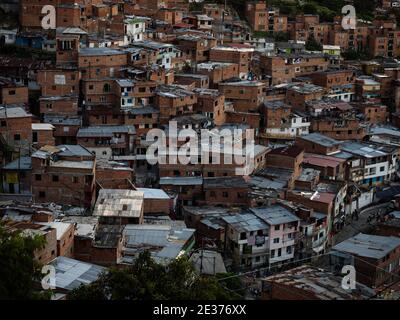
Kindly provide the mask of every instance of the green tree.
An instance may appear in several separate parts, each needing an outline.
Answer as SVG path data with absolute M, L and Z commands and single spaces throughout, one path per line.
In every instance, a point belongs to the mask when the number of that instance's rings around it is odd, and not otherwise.
M 361 51 L 357 51 L 353 49 L 350 49 L 342 53 L 342 57 L 343 56 L 345 60 L 353 60 L 366 59 L 368 58 L 368 54 L 365 52 Z
M 305 45 L 305 49 L 311 51 L 322 51 L 323 48 L 321 44 L 317 41 L 316 40 L 313 36 L 312 36 L 308 38 Z
M 179 258 L 167 264 L 160 264 L 155 262 L 151 257 L 150 253 L 146 251 L 140 254 L 133 264 L 130 268 L 122 269 L 111 268 L 101 275 L 99 279 L 88 285 L 82 285 L 69 293 L 68 298 L 74 300 L 148 300 L 167 299 L 176 300 L 189 299 L 193 300 L 200 299 L 212 300 L 219 299 L 223 300 L 239 298 L 240 295 L 225 287 L 216 277 L 198 275 L 190 261 L 186 258 Z
M 11 300 L 24 299 L 42 299 L 49 298 L 49 292 L 41 293 L 35 288 L 35 284 L 44 276 L 41 273 L 41 266 L 36 260 L 34 256 L 34 252 L 39 249 L 43 248 L 46 239 L 40 236 L 27 236 L 18 231 L 12 232 L 4 228 L 4 226 L 0 225 L 0 300 L 7 299 Z
M 287 42 L 289 39 L 289 35 L 288 33 L 282 32 L 281 31 L 279 32 L 274 33 L 274 41 L 277 42 Z
M 318 10 L 317 6 L 313 3 L 307 3 L 302 6 L 302 8 L 304 13 L 307 14 L 318 14 Z

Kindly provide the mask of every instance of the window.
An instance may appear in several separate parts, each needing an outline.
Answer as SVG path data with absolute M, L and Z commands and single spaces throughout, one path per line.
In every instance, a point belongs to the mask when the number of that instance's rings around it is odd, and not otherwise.
M 287 254 L 291 254 L 292 252 L 292 248 L 293 247 L 289 246 L 286 248 L 286 252 Z
M 273 241 L 273 243 L 279 243 L 279 238 L 274 238 Z
M 75 177 L 74 175 L 73 179 L 73 183 L 78 183 L 78 177 Z
M 8 94 L 9 92 L 9 95 L 15 95 L 16 93 L 16 91 L 14 90 L 9 90 Z
M 15 134 L 14 137 L 14 141 L 20 141 L 21 139 L 21 138 L 20 134 Z
M 52 178 L 53 183 L 54 182 L 58 182 L 59 180 L 59 176 L 57 175 L 53 175 Z
M 240 235 L 240 240 L 245 240 L 246 238 L 246 233 L 244 232 L 243 231 Z
M 42 179 L 41 180 L 41 175 L 39 174 L 35 174 L 35 180 L 37 181 L 41 181 Z
M 385 167 L 383 166 L 381 167 L 380 168 L 380 172 L 383 172 L 385 169 Z
M 40 191 L 39 194 L 39 198 L 45 198 L 45 192 L 44 191 Z
M 228 192 L 223 192 L 222 195 L 225 199 L 226 198 L 228 197 Z
M 271 250 L 270 254 L 271 258 L 274 258 L 275 256 L 275 250 Z
M 280 247 L 278 250 L 277 256 L 280 257 L 281 255 L 281 251 L 282 251 Z
M 106 83 L 107 84 L 104 84 L 103 88 L 103 92 L 110 92 L 111 88 L 110 84 Z
M 1 121 L 1 127 L 6 127 L 7 125 L 6 121 Z
M 276 230 L 280 230 L 280 225 L 275 225 L 274 229 Z

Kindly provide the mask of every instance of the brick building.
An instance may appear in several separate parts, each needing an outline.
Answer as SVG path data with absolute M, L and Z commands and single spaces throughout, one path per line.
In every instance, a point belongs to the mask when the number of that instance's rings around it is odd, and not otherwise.
M 280 15 L 278 9 L 272 8 L 267 7 L 266 2 L 256 1 L 246 1 L 246 10 L 245 15 L 251 26 L 255 31 L 273 32 L 287 32 L 287 23 L 288 19 L 286 16 Z
M 243 177 L 216 177 L 212 178 L 204 178 L 203 184 L 204 200 L 205 205 L 226 205 L 243 206 L 247 205 L 248 201 L 248 185 Z
M 325 155 L 331 155 L 340 152 L 341 142 L 324 135 L 316 132 L 310 134 L 299 137 L 296 138 L 296 145 L 297 145 L 305 150 L 305 152 L 318 154 Z
M 34 254 L 34 258 L 40 263 L 45 264 L 49 263 L 57 257 L 57 231 L 53 226 L 43 225 L 25 221 L 6 221 L 5 228 L 11 231 L 19 230 L 20 231 L 28 236 L 33 235 L 38 235 L 44 237 L 45 240 L 43 248 L 35 250 Z
M 356 110 L 349 104 L 344 102 L 340 102 L 336 100 L 322 100 L 318 101 L 310 101 L 305 104 L 311 116 L 311 126 L 310 128 L 312 132 L 318 132 L 331 138 L 339 140 L 349 140 L 362 139 L 365 135 L 365 127 L 361 125 L 363 122 L 357 116 Z
M 193 63 L 197 63 L 207 61 L 209 60 L 209 52 L 211 48 L 215 47 L 216 43 L 216 39 L 212 37 L 207 35 L 203 36 L 197 36 L 189 34 L 181 35 L 176 38 L 177 46 L 182 52 L 186 54 L 187 58 Z
M 249 46 L 243 45 L 238 45 L 232 44 L 225 46 L 218 46 L 211 48 L 210 53 L 210 61 L 223 62 L 234 63 L 239 66 L 239 77 L 244 80 L 247 76 L 249 71 L 251 57 L 254 51 L 254 48 Z
M 86 149 L 78 145 L 60 145 L 55 147 L 51 146 L 45 146 L 32 154 L 32 191 L 33 197 L 36 202 L 51 202 L 60 203 L 83 207 L 90 207 L 94 204 L 95 194 L 95 163 L 94 156 Z
M 76 143 L 76 135 L 82 124 L 82 120 L 81 116 L 75 116 L 67 115 L 63 116 L 55 115 L 44 115 L 43 122 L 53 125 L 55 128 L 53 135 L 55 139 L 55 145 L 64 144 L 69 144 L 71 145 Z
M 197 102 L 194 106 L 194 112 L 202 114 L 212 119 L 213 119 L 215 125 L 220 125 L 226 122 L 225 107 L 225 96 L 217 90 L 209 89 L 204 89 L 196 88 L 192 90 L 197 96 Z
M 55 128 L 53 125 L 44 123 L 32 123 L 32 144 L 37 148 L 41 148 L 41 147 L 46 145 L 50 145 L 54 146 L 55 144 L 54 132 Z
M 289 146 L 287 147 L 281 147 L 271 150 L 266 156 L 266 166 L 271 167 L 284 168 L 293 170 L 295 178 L 300 174 L 300 167 L 303 160 L 304 154 L 304 150 L 297 146 Z
M 321 100 L 325 93 L 325 89 L 322 87 L 310 84 L 304 83 L 300 83 L 291 86 L 288 88 L 286 96 L 286 102 L 291 106 L 293 110 L 305 111 L 306 107 L 306 102 L 313 100 Z
M 40 109 L 40 116 L 49 115 L 57 115 L 61 116 L 74 115 L 78 115 L 78 96 L 69 95 L 65 96 L 43 96 L 39 99 Z
M 194 105 L 197 101 L 197 96 L 193 91 L 186 90 L 179 86 L 158 86 L 156 92 L 155 105 L 160 111 L 160 123 L 165 124 L 173 117 L 185 114 L 189 114 L 193 113 L 193 109 Z
M 191 87 L 206 89 L 209 88 L 209 77 L 206 75 L 200 74 L 196 74 L 181 73 L 177 74 L 174 74 L 174 83 L 180 85 L 187 85 Z
M 24 85 L 14 82 L 7 78 L 0 77 L 0 104 L 8 105 L 19 104 L 28 104 L 28 87 Z
M 105 125 L 101 126 L 92 126 L 80 129 L 77 133 L 77 143 L 88 149 L 89 151 L 94 152 L 97 158 L 111 159 L 113 156 L 130 155 L 134 153 L 135 129 L 133 126 L 114 126 Z
M 262 82 L 258 81 L 252 81 L 242 80 L 244 81 L 231 82 L 227 82 L 219 83 L 219 89 L 225 96 L 226 100 L 232 102 L 233 106 L 236 111 L 242 111 L 247 112 L 251 110 L 257 110 L 264 100 L 266 89 L 266 84 Z
M 31 149 L 32 137 L 32 115 L 26 112 L 23 106 L 17 105 L 5 105 L 0 108 L 0 133 L 2 137 L 3 143 L 11 147 L 13 151 L 17 152 L 20 154 L 25 155 L 29 154 Z
M 400 270 L 398 263 L 400 255 L 400 239 L 396 237 L 389 237 L 364 234 L 360 233 L 355 236 L 340 243 L 332 247 L 332 259 L 338 263 L 342 263 L 343 259 L 348 259 L 355 268 L 357 273 L 357 280 L 362 283 L 372 288 L 378 289 L 396 281 L 394 274 L 399 274 Z M 343 258 L 343 255 L 348 256 Z
M 202 74 L 208 76 L 210 83 L 210 87 L 217 88 L 218 84 L 224 81 L 239 77 L 239 65 L 235 63 L 208 61 L 210 62 L 198 63 L 196 67 L 197 73 Z

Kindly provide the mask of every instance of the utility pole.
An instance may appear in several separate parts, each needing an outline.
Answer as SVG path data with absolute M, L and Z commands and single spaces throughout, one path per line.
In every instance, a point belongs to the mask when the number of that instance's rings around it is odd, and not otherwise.
M 18 165 L 18 176 L 17 174 L 18 182 L 18 193 L 21 194 L 21 182 L 20 180 L 21 176 L 20 171 L 20 167 L 21 151 L 21 146 L 19 146 L 19 150 Z
M 217 257 L 213 256 L 213 275 L 217 274 L 216 273 L 216 258 Z
M 201 254 L 200 255 L 200 274 L 202 274 L 203 268 L 203 259 L 204 243 L 204 238 L 202 238 Z

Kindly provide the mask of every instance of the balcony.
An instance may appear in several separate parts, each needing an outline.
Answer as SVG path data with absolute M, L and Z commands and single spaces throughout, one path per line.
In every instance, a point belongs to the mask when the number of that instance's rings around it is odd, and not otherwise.
M 110 142 L 110 146 L 115 147 L 125 147 L 126 145 L 126 140 L 123 138 L 112 138 Z
M 321 237 L 317 240 L 316 241 L 312 241 L 312 248 L 315 248 L 320 246 L 326 242 L 327 240 L 326 234 L 325 236 Z
M 269 259 L 270 264 L 278 262 L 280 262 L 288 260 L 293 259 L 294 255 L 293 253 L 289 254 L 285 254 L 280 256 L 281 257 L 276 256 L 272 258 L 271 256 L 270 259 L 270 261 Z
M 261 133 L 259 134 L 260 138 L 273 139 L 295 139 L 296 137 L 296 135 L 291 133 Z
M 285 246 L 291 246 L 295 244 L 295 238 L 286 238 L 285 240 L 285 237 L 282 241 L 282 244 Z

